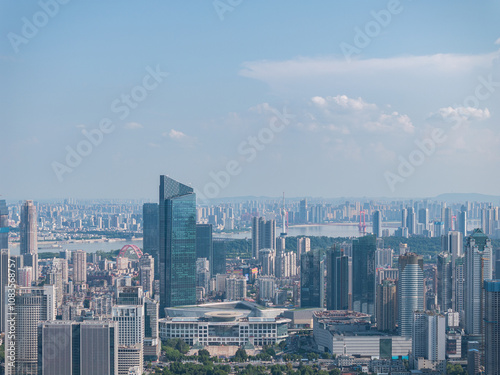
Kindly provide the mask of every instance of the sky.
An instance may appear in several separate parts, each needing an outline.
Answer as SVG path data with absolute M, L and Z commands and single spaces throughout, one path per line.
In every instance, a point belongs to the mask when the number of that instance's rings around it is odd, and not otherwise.
M 204 0 L 101 1 L 45 0 L 25 2 L 1 0 L 0 13 L 0 199 L 117 198 L 158 199 L 159 176 L 164 174 L 193 187 L 201 199 L 252 195 L 256 196 L 325 197 L 431 197 L 444 193 L 478 193 L 498 195 L 500 150 L 500 57 L 499 1 L 390 1 Z

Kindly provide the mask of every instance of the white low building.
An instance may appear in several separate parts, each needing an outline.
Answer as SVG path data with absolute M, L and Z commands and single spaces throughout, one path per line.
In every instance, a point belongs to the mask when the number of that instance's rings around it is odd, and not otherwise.
M 228 345 L 241 346 L 248 343 L 258 346 L 269 345 L 273 345 L 282 341 L 288 337 L 288 327 L 289 319 L 278 317 L 246 317 L 241 313 L 237 311 L 220 310 L 205 313 L 203 317 L 169 317 L 159 320 L 160 330 L 160 338 L 163 340 L 174 338 L 180 338 L 190 345 L 198 344 L 203 346 L 214 345 Z

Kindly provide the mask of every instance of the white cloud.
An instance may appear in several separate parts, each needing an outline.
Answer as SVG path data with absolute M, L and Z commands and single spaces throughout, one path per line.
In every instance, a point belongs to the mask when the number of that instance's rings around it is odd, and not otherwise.
M 500 38 L 498 38 L 495 42 L 496 45 L 500 45 Z
M 130 122 L 125 125 L 125 128 L 131 130 L 142 129 L 143 127 L 143 125 L 136 122 Z
M 175 130 L 176 129 L 171 129 L 170 132 L 167 133 L 163 133 L 164 136 L 167 136 L 171 138 L 171 139 L 178 140 L 185 138 L 187 136 L 183 132 Z
M 82 124 L 78 124 L 80 125 L 76 125 L 76 129 L 77 128 L 83 129 L 86 128 L 86 125 Z
M 476 55 L 442 54 L 415 56 L 407 56 L 384 58 L 376 58 L 361 60 L 347 61 L 342 58 L 299 58 L 283 61 L 253 61 L 244 63 L 240 75 L 247 77 L 269 82 L 279 79 L 293 79 L 299 77 L 313 77 L 354 73 L 367 73 L 374 75 L 384 72 L 411 71 L 415 72 L 424 71 L 436 71 L 447 74 L 464 72 L 476 67 L 489 67 L 498 53 Z
M 435 120 L 442 120 L 447 121 L 455 119 L 468 120 L 468 121 L 477 120 L 479 121 L 489 119 L 491 116 L 490 112 L 488 108 L 482 109 L 470 107 L 445 107 L 439 109 L 437 113 L 431 113 L 428 119 Z
M 405 133 L 413 133 L 415 128 L 410 119 L 407 115 L 403 115 L 393 111 L 389 113 L 380 109 L 376 104 L 366 102 L 361 98 L 354 99 L 344 95 L 338 95 L 334 97 L 329 96 L 327 97 L 316 96 L 311 99 L 312 106 L 305 114 L 302 122 L 302 127 L 308 129 L 316 131 L 320 127 L 337 133 L 346 135 L 356 131 L 375 133 L 385 133 L 397 131 L 402 131 Z

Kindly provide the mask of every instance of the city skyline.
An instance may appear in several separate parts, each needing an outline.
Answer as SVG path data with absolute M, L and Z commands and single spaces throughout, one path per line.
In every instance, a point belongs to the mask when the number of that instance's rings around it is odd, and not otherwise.
M 91 198 L 154 198 L 157 176 L 165 173 L 192 186 L 198 196 L 227 197 L 253 195 L 325 196 L 377 196 L 398 197 L 435 196 L 445 192 L 474 192 L 496 195 L 500 177 L 492 173 L 500 159 L 500 134 L 495 125 L 498 121 L 499 53 L 500 36 L 497 27 L 498 2 L 488 1 L 479 3 L 384 1 L 356 4 L 322 1 L 309 5 L 280 0 L 269 4 L 263 1 L 241 2 L 222 11 L 211 2 L 192 3 L 155 1 L 147 8 L 131 1 L 100 3 L 56 2 L 56 8 L 43 7 L 38 3 L 2 3 L 2 14 L 7 14 L 0 26 L 0 68 L 4 72 L 0 106 L 4 125 L 0 139 L 2 170 L 0 195 L 10 198 L 51 199 L 64 196 Z M 464 169 L 485 176 L 480 187 L 473 179 L 463 178 Z M 300 31 L 290 25 L 302 24 Z

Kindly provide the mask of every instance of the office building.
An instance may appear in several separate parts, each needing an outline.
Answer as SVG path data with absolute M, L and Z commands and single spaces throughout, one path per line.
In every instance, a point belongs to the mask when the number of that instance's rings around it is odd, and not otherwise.
M 38 281 L 38 255 L 37 232 L 37 215 L 36 208 L 31 200 L 27 200 L 21 207 L 20 230 L 20 253 L 23 257 L 24 265 L 33 267 L 33 279 Z
M 73 251 L 72 257 L 73 261 L 73 281 L 76 285 L 78 283 L 81 284 L 85 284 L 87 281 L 87 253 L 82 250 Z
M 219 274 L 226 274 L 226 252 L 227 240 L 223 239 L 213 239 L 213 260 L 210 264 L 210 268 L 211 278 Z
M 155 268 L 154 271 L 154 278 L 159 280 L 159 205 L 156 203 L 145 203 L 143 206 L 143 253 L 153 255 Z
M 424 310 L 424 294 L 423 271 L 423 257 L 413 253 L 407 253 L 399 257 L 399 269 L 398 292 L 398 315 L 399 333 L 401 336 L 412 337 L 413 315 L 414 311 L 420 311 Z
M 418 212 L 418 223 L 421 224 L 422 224 L 424 230 L 428 230 L 429 216 L 429 212 L 428 208 L 421 208 Z
M 327 252 L 326 265 L 327 272 L 326 291 L 326 305 L 327 310 L 347 310 L 349 307 L 349 261 L 348 256 L 344 255 L 343 249 L 339 248 L 335 246 Z
M 324 299 L 322 293 L 324 278 L 322 272 L 322 265 L 320 252 L 317 249 L 303 254 L 301 262 L 301 282 L 300 301 L 302 309 L 311 307 L 322 308 Z
M 463 208 L 461 212 L 459 213 L 458 217 L 458 221 L 457 225 L 458 225 L 457 231 L 458 231 L 461 233 L 462 237 L 463 238 L 467 236 L 467 212 L 466 208 Z
M 16 287 L 14 300 L 13 311 L 9 310 L 7 315 L 9 319 L 6 323 L 6 332 L 10 330 L 14 331 L 16 335 L 6 335 L 6 340 L 5 347 L 15 349 L 15 359 L 10 364 L 10 359 L 6 355 L 6 375 L 13 375 L 23 374 L 28 375 L 38 375 L 38 321 L 53 321 L 56 317 L 55 294 L 55 287 L 52 285 L 46 285 L 42 287 Z
M 262 217 L 254 217 L 252 220 L 252 257 L 256 260 L 261 249 L 267 248 L 275 250 L 276 248 L 276 224 L 275 220 L 266 220 Z
M 374 211 L 372 220 L 373 226 L 373 234 L 378 238 L 382 237 L 382 216 L 380 211 L 376 210 L 377 211 Z
M 160 213 L 159 217 L 160 227 L 160 315 L 162 315 L 165 307 L 184 305 L 196 304 L 196 278 L 195 274 L 196 266 L 196 196 L 192 188 L 176 181 L 166 176 L 160 176 Z
M 303 199 L 305 200 L 301 200 L 299 204 L 299 223 L 304 224 L 308 223 L 309 219 L 308 217 L 309 215 L 308 207 L 307 203 L 307 199 Z
M 453 269 L 452 254 L 445 252 L 443 252 L 438 255 L 437 262 L 437 295 L 439 310 L 442 312 L 449 311 L 447 310 L 453 308 L 452 292 L 453 288 L 454 280 L 452 276 Z
M 118 334 L 117 323 L 110 321 L 86 321 L 82 322 L 64 321 L 38 322 L 38 350 L 40 354 L 38 360 L 38 375 L 53 375 L 57 374 L 78 375 L 93 375 L 97 374 L 108 375 L 118 375 Z
M 452 212 L 451 207 L 446 207 L 444 210 L 444 216 L 443 220 L 444 224 L 444 229 L 445 235 L 454 230 L 453 228 L 452 217 Z
M 353 240 L 352 259 L 352 306 L 354 311 L 375 315 L 375 263 L 376 237 L 373 235 L 368 235 L 363 237 Z
M 465 251 L 465 330 L 468 335 L 482 335 L 483 309 L 484 300 L 483 287 L 484 280 L 492 279 L 492 259 L 493 251 L 490 239 L 485 235 L 481 229 L 475 229 L 471 235 L 466 238 Z
M 213 256 L 213 242 L 212 235 L 213 229 L 212 224 L 196 224 L 196 258 L 205 258 L 212 262 Z
M 500 280 L 484 280 L 485 305 L 484 303 L 485 311 L 484 319 L 485 345 L 485 366 L 486 374 L 491 375 L 500 375 Z
M 380 331 L 385 331 L 392 332 L 396 330 L 396 324 L 398 316 L 397 301 L 397 294 L 396 283 L 392 280 L 385 279 L 381 284 L 377 284 L 376 303 L 376 319 L 377 329 Z

